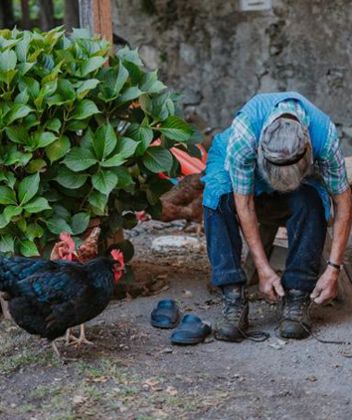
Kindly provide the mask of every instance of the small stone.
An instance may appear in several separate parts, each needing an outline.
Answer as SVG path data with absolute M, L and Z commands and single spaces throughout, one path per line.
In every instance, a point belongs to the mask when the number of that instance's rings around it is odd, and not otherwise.
M 192 298 L 193 296 L 192 292 L 189 290 L 183 290 L 182 292 L 184 296 L 184 297 L 188 298 Z
M 200 241 L 196 238 L 189 236 L 168 235 L 166 236 L 161 236 L 153 240 L 152 243 L 151 248 L 154 253 L 166 254 L 175 253 L 173 254 L 181 253 L 183 254 L 188 251 L 199 251 L 201 247 Z

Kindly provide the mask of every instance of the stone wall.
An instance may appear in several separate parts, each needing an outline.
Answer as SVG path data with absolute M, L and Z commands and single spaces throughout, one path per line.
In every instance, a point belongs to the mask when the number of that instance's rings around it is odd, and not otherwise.
M 352 33 L 351 29 L 352 13 L 352 1 L 346 0 L 273 0 L 273 10 L 263 12 L 239 12 L 236 0 L 112 0 L 114 5 L 114 32 L 130 42 L 132 47 L 138 47 L 147 66 L 151 68 L 159 68 L 164 81 L 183 95 L 182 101 L 186 108 L 192 106 L 213 126 L 224 127 L 229 124 L 236 110 L 255 93 L 282 90 L 296 90 L 305 95 L 325 112 L 329 113 L 340 129 L 346 148 L 352 136 Z

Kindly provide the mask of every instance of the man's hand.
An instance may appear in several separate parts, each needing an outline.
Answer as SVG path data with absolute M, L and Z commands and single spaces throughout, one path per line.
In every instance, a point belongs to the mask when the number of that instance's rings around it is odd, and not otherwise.
M 270 303 L 274 303 L 279 301 L 285 294 L 284 290 L 281 284 L 281 280 L 279 276 L 270 268 L 263 272 L 258 271 L 259 279 L 259 289 Z
M 339 271 L 332 267 L 328 266 L 327 268 L 318 281 L 315 288 L 310 296 L 313 301 L 317 304 L 323 304 L 328 302 L 337 296 L 337 287 L 338 283 L 337 283 L 339 275 Z

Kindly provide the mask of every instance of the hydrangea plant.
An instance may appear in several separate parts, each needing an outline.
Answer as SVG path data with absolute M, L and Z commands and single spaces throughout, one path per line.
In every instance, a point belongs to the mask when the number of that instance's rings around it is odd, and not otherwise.
M 137 51 L 123 48 L 115 54 L 107 41 L 90 37 L 84 30 L 77 30 L 68 38 L 60 27 L 46 33 L 14 30 L 0 30 L 0 252 L 33 256 L 41 254 L 46 247 L 62 230 L 78 236 L 86 230 L 92 218 L 100 217 L 106 236 L 123 227 L 130 227 L 135 223 L 134 210 L 145 210 L 152 214 L 158 211 L 160 196 L 170 185 L 157 175 L 161 172 L 173 176 L 177 175 L 178 165 L 169 149 L 176 145 L 187 145 L 193 131 L 175 111 L 176 98 L 159 79 L 156 71 L 148 71 L 144 68 Z

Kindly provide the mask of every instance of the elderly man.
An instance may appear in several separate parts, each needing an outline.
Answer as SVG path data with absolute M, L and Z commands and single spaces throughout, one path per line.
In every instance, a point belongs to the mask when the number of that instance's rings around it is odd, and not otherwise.
M 299 339 L 307 337 L 310 333 L 311 326 L 307 311 L 311 299 L 321 305 L 336 296 L 338 278 L 351 224 L 351 195 L 343 159 L 335 126 L 326 115 L 300 94 L 292 92 L 257 94 L 239 111 L 230 127 L 215 137 L 209 153 L 206 171 L 203 204 L 208 253 L 212 269 L 212 283 L 222 289 L 224 304 L 223 316 L 217 324 L 215 334 L 218 339 L 228 341 L 240 341 L 245 337 L 248 326 L 248 303 L 245 292 L 246 276 L 241 264 L 242 243 L 239 228 L 241 228 L 258 272 L 260 290 L 271 303 L 283 299 L 283 310 L 279 330 L 282 337 Z M 258 223 L 286 225 L 289 245 L 286 267 L 281 279 L 270 265 L 259 232 Z M 330 197 L 334 205 L 333 244 L 325 271 L 321 273 L 321 260 L 328 220 L 331 216 Z

